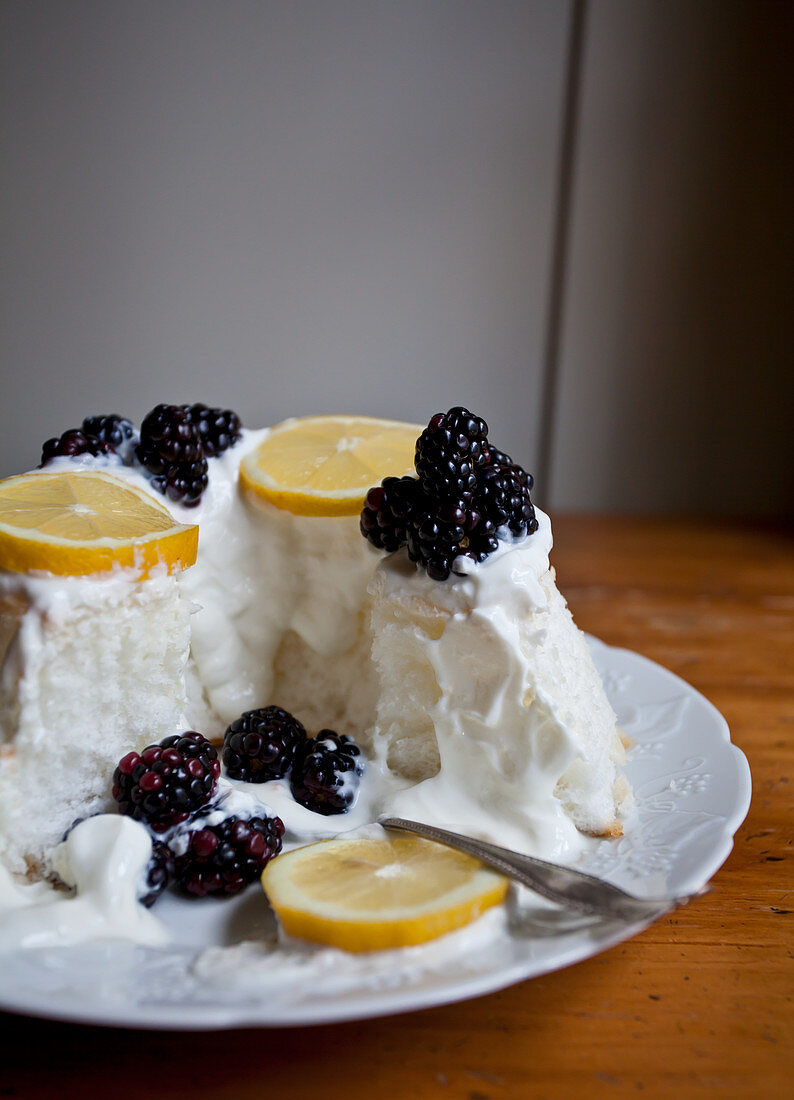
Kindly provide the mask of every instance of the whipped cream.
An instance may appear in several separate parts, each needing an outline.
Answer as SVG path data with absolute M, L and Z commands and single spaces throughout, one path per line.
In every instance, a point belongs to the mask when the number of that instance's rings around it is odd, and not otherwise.
M 581 853 L 587 843 L 560 801 L 558 785 L 585 750 L 586 721 L 574 698 L 575 692 L 602 692 L 583 640 L 554 584 L 548 565 L 552 539 L 549 517 L 537 509 L 538 530 L 525 538 L 504 542 L 480 565 L 462 557 L 455 564 L 461 575 L 436 583 L 399 553 L 383 561 L 373 577 L 374 654 L 387 664 L 398 659 L 402 677 L 395 690 L 382 692 L 378 713 L 382 733 L 392 744 L 411 734 L 411 711 L 429 716 L 428 748 L 437 751 L 438 771 L 389 798 L 389 812 L 485 838 L 511 848 L 560 861 L 569 861 Z M 601 748 L 607 753 L 616 722 L 604 699 Z M 571 684 L 560 679 L 555 666 L 580 665 L 581 677 Z M 614 765 L 604 770 L 604 781 L 614 780 Z
M 431 579 L 425 571 L 410 561 L 404 552 L 397 552 L 382 560 L 372 584 L 377 591 L 387 588 L 391 597 L 398 599 L 421 599 L 442 609 L 452 615 L 478 612 L 490 616 L 501 608 L 506 617 L 522 617 L 547 606 L 547 598 L 539 579 L 549 570 L 549 558 L 553 542 L 549 516 L 536 507 L 537 530 L 530 535 L 514 538 L 505 527 L 498 532 L 501 538 L 497 549 L 480 564 L 465 556 L 456 557 L 449 579 L 441 582 Z
M 117 815 L 100 815 L 81 822 L 52 854 L 52 867 L 74 893 L 67 894 L 44 883 L 20 884 L 0 865 L 0 950 L 65 946 L 108 939 L 120 939 L 146 945 L 162 945 L 171 939 L 164 925 L 138 901 L 138 895 L 152 848 L 151 840 L 145 828 L 130 818 Z
M 266 804 L 285 824 L 284 849 L 352 832 L 376 821 L 394 794 L 405 786 L 405 782 L 391 772 L 382 758 L 376 758 L 366 761 L 357 796 L 349 810 L 345 814 L 324 815 L 311 810 L 296 802 L 292 795 L 288 777 L 256 784 L 235 780 L 228 781 L 234 789 Z
M 374 691 L 367 681 L 366 655 L 356 649 L 366 612 L 367 586 L 380 557 L 360 535 L 356 517 L 306 517 L 292 514 L 238 489 L 239 468 L 243 459 L 266 439 L 270 430 L 243 431 L 241 440 L 222 455 L 209 461 L 210 480 L 198 506 L 189 508 L 169 502 L 173 516 L 181 522 L 200 525 L 199 556 L 194 566 L 177 576 L 180 592 L 191 607 L 191 667 L 188 678 L 188 720 L 205 733 L 220 732 L 243 712 L 262 705 L 263 699 L 298 711 L 297 702 L 304 698 L 306 711 L 300 715 L 307 724 L 316 726 L 322 701 L 315 701 L 317 672 L 326 663 L 332 668 L 322 693 L 332 697 L 319 724 L 330 724 L 340 712 L 352 722 L 356 734 L 371 717 L 366 700 L 361 708 L 345 699 L 368 695 Z M 137 471 L 123 468 L 122 473 L 145 489 L 148 483 Z M 302 678 L 298 666 L 316 661 Z M 294 651 L 279 659 L 285 643 Z
M 186 825 L 176 825 L 170 833 L 164 836 L 175 855 L 180 856 L 188 851 L 189 833 L 218 825 L 225 820 L 232 817 L 238 817 L 245 820 L 255 816 L 270 817 L 274 816 L 274 811 L 262 798 L 260 792 L 251 789 L 254 785 L 240 785 L 228 780 L 224 777 L 219 777 L 211 805 L 207 807 L 205 812 L 191 815 Z

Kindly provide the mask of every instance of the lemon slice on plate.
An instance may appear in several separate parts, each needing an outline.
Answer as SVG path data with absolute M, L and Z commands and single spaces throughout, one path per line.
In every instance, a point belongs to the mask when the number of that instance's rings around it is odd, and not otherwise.
M 355 952 L 403 947 L 423 943 L 468 924 L 489 908 L 503 902 L 508 888 L 508 879 L 487 869 L 472 857 L 417 837 L 387 839 L 357 838 L 325 841 L 291 851 L 272 861 L 261 876 L 264 890 L 287 934 Z
M 402 476 L 414 473 L 415 442 L 423 429 L 420 425 L 367 417 L 326 415 L 287 420 L 273 427 L 258 448 L 243 459 L 240 471 L 241 482 L 247 490 L 280 508 L 300 515 L 319 516 L 347 516 L 360 513 L 368 489 L 387 476 Z
M 83 470 L 74 472 L 34 473 L 19 475 L 0 481 L 0 568 L 13 572 L 45 571 L 57 575 L 88 575 L 112 570 L 115 566 L 136 567 L 144 578 L 155 565 L 164 564 L 170 574 L 195 563 L 198 540 L 198 526 L 177 524 L 166 507 L 133 484 L 103 472 Z

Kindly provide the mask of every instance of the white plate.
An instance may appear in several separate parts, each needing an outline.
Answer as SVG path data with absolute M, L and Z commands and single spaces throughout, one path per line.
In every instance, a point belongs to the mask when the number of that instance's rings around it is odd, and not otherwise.
M 21 952 L 0 958 L 0 1007 L 57 1019 L 141 1028 L 188 1029 L 319 1024 L 408 1011 L 477 996 L 585 959 L 637 933 L 643 926 L 601 922 L 584 924 L 543 904 L 508 919 L 504 910 L 493 911 L 471 927 L 420 948 L 361 956 L 300 946 L 274 955 L 260 945 L 275 929 L 260 891 L 252 889 L 238 899 L 193 901 L 166 896 L 154 910 L 176 933 L 175 945 L 158 950 L 117 943 Z M 699 693 L 668 671 L 638 655 L 589 640 L 622 729 L 633 739 L 627 770 L 637 800 L 637 815 L 622 840 L 595 842 L 583 866 L 640 896 L 678 895 L 696 890 L 714 874 L 731 851 L 734 834 L 749 809 L 751 793 L 750 769 L 742 752 L 731 744 L 725 719 Z

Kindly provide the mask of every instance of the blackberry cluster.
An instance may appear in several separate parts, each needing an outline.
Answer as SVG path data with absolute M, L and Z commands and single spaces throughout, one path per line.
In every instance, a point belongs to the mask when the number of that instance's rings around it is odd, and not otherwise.
M 40 463 L 40 467 L 44 467 L 56 458 L 63 456 L 74 457 L 85 454 L 95 457 L 114 453 L 114 448 L 105 441 L 80 429 L 70 429 L 59 436 L 49 439 L 43 444 Z
M 213 894 L 235 894 L 258 879 L 268 862 L 281 851 L 284 826 L 279 818 L 255 816 L 245 819 L 238 816 L 230 816 L 219 823 L 186 830 L 178 835 L 173 846 L 179 850 L 174 857 L 174 880 L 185 892 L 201 897 Z
M 500 530 L 506 528 L 516 537 L 535 532 L 537 523 L 530 496 L 534 479 L 508 456 L 489 443 L 487 423 L 461 406 L 435 415 L 417 441 L 415 459 L 416 477 L 388 478 L 368 492 L 360 522 L 361 533 L 377 548 L 391 552 L 406 545 L 409 558 L 424 568 L 433 580 L 447 580 L 458 556 L 481 561 L 498 548 Z
M 240 439 L 242 426 L 239 416 L 230 409 L 212 408 L 200 403 L 177 405 L 160 404 L 149 413 L 142 423 L 140 441 L 135 450 L 136 458 L 150 472 L 153 487 L 171 499 L 189 506 L 197 505 L 208 482 L 208 458 L 220 455 Z
M 158 404 L 145 418 L 138 438 L 131 420 L 114 414 L 85 417 L 81 429 L 73 429 L 44 442 L 40 465 L 44 466 L 56 457 L 86 455 L 94 457 L 116 454 L 124 464 L 140 463 L 150 474 L 152 487 L 173 500 L 191 506 L 197 504 L 208 482 L 208 458 L 220 455 L 240 439 L 242 426 L 239 416 L 230 409 L 212 408 L 200 403 L 179 405 Z
M 80 429 L 71 429 L 46 441 L 43 445 L 40 466 L 44 466 L 57 457 L 65 456 L 74 457 L 85 454 L 95 458 L 104 455 L 117 455 L 126 463 L 131 460 L 132 447 L 134 443 L 134 429 L 131 421 L 114 414 L 88 417 L 84 419 Z
M 150 473 L 152 486 L 161 493 L 188 506 L 196 506 L 208 482 L 208 467 L 198 429 L 184 406 L 159 404 L 145 417 L 141 426 L 140 441 L 135 450 L 136 458 Z
M 216 457 L 234 445 L 241 437 L 242 424 L 238 415 L 230 409 L 211 408 L 201 403 L 181 406 L 188 414 L 189 418 L 196 426 L 206 457 Z
M 153 832 L 163 833 L 206 805 L 212 797 L 220 771 L 220 765 L 215 748 L 199 733 L 188 731 L 182 734 L 166 737 L 158 744 L 149 746 L 141 753 L 131 752 L 123 757 L 114 771 L 112 792 L 121 812 L 147 824 Z
M 252 799 L 254 809 L 233 812 L 224 817 L 224 799 L 216 790 L 221 765 L 214 747 L 200 734 L 190 731 L 166 738 L 140 753 L 128 753 L 119 763 L 113 776 L 113 795 L 120 811 L 146 824 L 153 838 L 152 854 L 139 887 L 138 898 L 147 907 L 152 905 L 172 880 L 186 892 L 199 896 L 236 893 L 258 878 L 268 861 L 280 852 L 284 827 L 280 819 L 269 815 L 265 807 Z
M 314 739 L 307 739 L 297 751 L 290 778 L 291 792 L 296 801 L 310 810 L 327 816 L 347 812 L 355 800 L 364 770 L 360 749 L 351 738 L 323 728 Z
M 306 731 L 302 724 L 288 712 L 276 706 L 271 706 L 244 713 L 225 730 L 222 754 L 222 761 L 229 778 L 256 783 L 283 777 L 291 769 L 297 748 L 307 739 Z
M 229 778 L 255 783 L 260 783 L 289 776 L 290 788 L 295 800 L 310 810 L 326 815 L 346 813 L 355 800 L 364 770 L 364 764 L 360 749 L 351 738 L 328 729 L 321 730 L 314 739 L 309 737 L 303 725 L 290 713 L 275 705 L 244 713 L 228 727 L 224 735 L 222 760 Z

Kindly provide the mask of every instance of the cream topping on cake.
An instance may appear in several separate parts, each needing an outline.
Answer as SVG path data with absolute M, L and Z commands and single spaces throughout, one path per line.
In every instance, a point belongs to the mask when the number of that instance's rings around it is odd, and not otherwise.
M 409 774 L 420 781 L 390 798 L 389 809 L 399 815 L 441 825 L 548 858 L 567 861 L 581 851 L 585 841 L 576 824 L 595 834 L 614 822 L 615 753 L 619 757 L 614 718 L 581 635 L 557 590 L 548 564 L 552 540 L 549 518 L 537 509 L 539 530 L 523 539 L 503 541 L 498 550 L 479 565 L 461 557 L 455 567 L 464 573 L 438 584 L 397 553 L 383 562 L 373 578 L 373 654 L 381 669 L 382 686 L 377 723 L 399 770 L 401 740 L 412 740 L 413 758 L 425 761 L 418 774 L 412 763 Z M 597 781 L 581 795 L 577 824 L 561 799 L 568 770 L 583 758 Z M 389 684 L 389 664 L 399 668 L 399 681 Z M 419 735 L 422 714 L 428 716 Z
M 197 509 L 178 508 L 180 515 L 190 514 L 200 527 L 200 550 L 196 565 L 179 576 L 180 590 L 196 609 L 192 621 L 192 656 L 205 696 L 216 716 L 218 733 L 244 711 L 272 701 L 292 710 L 299 695 L 303 700 L 302 720 L 313 726 L 323 708 L 322 695 L 334 694 L 336 701 L 331 707 L 325 701 L 327 719 L 319 718 L 320 724 L 331 724 L 346 692 L 354 709 L 362 675 L 366 679 L 366 656 L 356 652 L 352 663 L 344 657 L 356 644 L 361 631 L 360 615 L 367 598 L 367 586 L 379 556 L 360 536 L 354 517 L 306 517 L 281 510 L 239 491 L 238 472 L 241 460 L 267 436 L 267 432 L 245 432 L 242 442 L 211 463 L 210 485 Z M 309 660 L 319 667 L 303 684 L 289 663 Z M 316 683 L 324 662 L 332 664 L 337 683 Z M 281 646 L 291 646 L 295 656 L 282 655 Z M 357 727 L 367 721 L 368 715 L 356 722 Z
M 162 922 L 138 902 L 140 886 L 152 849 L 152 842 L 145 827 L 129 818 L 118 815 L 98 815 L 78 824 L 52 854 L 52 864 L 61 879 L 73 892 L 55 890 L 43 883 L 23 884 L 14 881 L 4 867 L 0 866 L 0 950 L 72 945 L 102 939 L 121 939 L 154 946 L 166 943 L 172 938 Z

